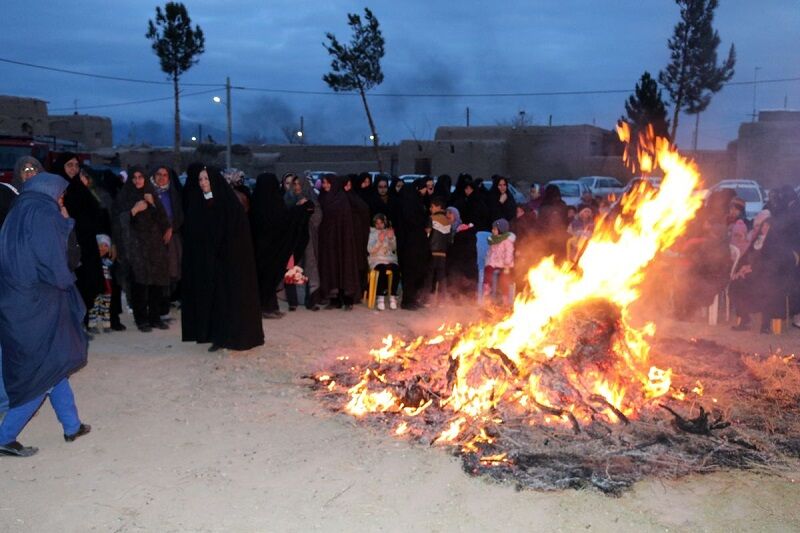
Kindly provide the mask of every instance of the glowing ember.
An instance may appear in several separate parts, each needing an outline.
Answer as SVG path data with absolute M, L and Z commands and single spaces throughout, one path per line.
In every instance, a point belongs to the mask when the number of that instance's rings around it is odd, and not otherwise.
M 517 296 L 512 311 L 496 323 L 442 326 L 432 338 L 419 337 L 409 343 L 388 334 L 381 347 L 369 352 L 375 362 L 353 371 L 360 374 L 360 381 L 348 389 L 349 401 L 344 409 L 355 417 L 375 413 L 392 413 L 404 419 L 393 431 L 399 436 L 432 421 L 424 418 L 432 405 L 448 416 L 433 443 L 459 445 L 464 453 L 476 454 L 481 465 L 507 462 L 505 454 L 483 455 L 482 451 L 497 440 L 487 429 L 512 417 L 529 425 L 559 425 L 577 432 L 592 424 L 611 425 L 630 422 L 665 396 L 680 400 L 689 392 L 672 390 L 672 371 L 649 364 L 650 339 L 656 331 L 652 323 L 639 328 L 632 327 L 628 308 L 639 296 L 639 288 L 648 266 L 658 253 L 673 245 L 701 205 L 703 197 L 697 192 L 699 176 L 695 165 L 680 156 L 665 139 L 652 137 L 652 130 L 637 143 L 636 166 L 647 173 L 658 168 L 665 173 L 659 190 L 640 187 L 623 197 L 615 218 L 600 220 L 591 239 L 578 244 L 579 255 L 573 263 L 556 264 L 551 256 L 529 270 L 527 277 L 529 287 Z M 625 123 L 618 128 L 621 140 L 631 139 Z M 435 360 L 421 356 L 436 350 L 447 355 Z M 704 387 L 698 382 L 692 393 L 701 395 Z M 328 374 L 317 378 L 322 383 L 333 379 Z M 626 161 L 633 158 L 626 147 Z

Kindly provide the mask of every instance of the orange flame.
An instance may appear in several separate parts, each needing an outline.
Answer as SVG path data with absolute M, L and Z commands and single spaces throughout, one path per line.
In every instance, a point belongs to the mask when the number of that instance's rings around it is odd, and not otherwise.
M 702 195 L 698 194 L 699 174 L 695 165 L 678 154 L 666 139 L 654 136 L 652 126 L 640 135 L 633 154 L 629 125 L 622 123 L 618 127 L 619 138 L 626 143 L 624 160 L 647 173 L 659 169 L 665 173 L 659 190 L 638 187 L 621 197 L 616 219 L 600 222 L 574 263 L 557 264 L 550 256 L 528 270 L 527 279 L 530 289 L 517 295 L 512 312 L 495 324 L 480 323 L 467 326 L 440 327 L 435 338 L 419 337 L 408 344 L 390 335 L 383 340 L 383 346 L 370 352 L 379 368 L 411 368 L 419 362 L 413 356 L 418 349 L 454 341 L 449 353 L 448 390 L 443 390 L 437 405 L 455 416 L 434 443 L 462 442 L 463 450 L 477 453 L 481 445 L 492 442 L 483 429 L 484 421 L 494 421 L 498 405 L 507 404 L 546 423 L 567 424 L 588 421 L 601 412 L 611 424 L 634 416 L 654 400 L 671 392 L 672 370 L 657 368 L 649 363 L 649 339 L 656 332 L 653 323 L 637 328 L 632 326 L 628 307 L 640 296 L 639 288 L 648 266 L 658 253 L 673 245 L 702 204 Z M 565 341 L 564 323 L 579 306 L 595 301 L 608 303 L 620 312 L 612 345 L 613 360 L 602 368 L 562 366 L 562 385 L 575 393 L 573 400 L 566 400 L 542 375 L 543 365 L 554 365 L 576 356 Z M 370 412 L 396 412 L 412 418 L 431 406 L 432 400 L 422 401 L 416 406 L 405 406 L 389 385 L 384 373 L 374 368 L 364 371 L 361 381 L 350 389 L 346 411 L 358 417 Z M 505 373 L 486 373 L 483 364 L 487 357 L 504 369 Z M 370 382 L 381 390 L 369 391 Z M 693 391 L 702 395 L 701 383 Z M 594 402 L 589 410 L 585 402 Z

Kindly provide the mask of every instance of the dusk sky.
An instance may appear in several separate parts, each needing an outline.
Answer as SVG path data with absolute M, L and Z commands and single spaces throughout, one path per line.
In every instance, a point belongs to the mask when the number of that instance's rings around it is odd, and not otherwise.
M 667 42 L 679 17 L 677 4 L 668 0 L 461 1 L 413 0 L 394 2 L 383 0 L 368 4 L 379 19 L 387 46 L 383 64 L 385 80 L 368 98 L 383 142 L 432 138 L 438 125 L 465 125 L 465 108 L 470 107 L 472 125 L 490 125 L 509 120 L 523 109 L 535 124 L 546 124 L 551 114 L 554 125 L 593 124 L 609 129 L 623 112 L 627 94 L 492 97 L 388 97 L 380 93 L 422 94 L 517 93 L 632 89 L 645 69 L 655 76 L 668 62 Z M 327 30 L 348 41 L 347 12 L 363 12 L 364 1 L 202 0 L 185 2 L 194 23 L 201 25 L 206 37 L 206 54 L 181 80 L 188 83 L 223 83 L 229 75 L 233 85 L 249 88 L 232 92 L 234 141 L 258 138 L 282 143 L 281 127 L 297 128 L 302 114 L 309 143 L 360 144 L 370 132 L 359 97 L 333 94 L 322 80 L 331 63 L 322 43 Z M 148 19 L 154 17 L 156 2 L 91 0 L 3 0 L 4 28 L 0 35 L 0 58 L 96 74 L 159 81 L 166 79 L 145 35 Z M 172 100 L 110 107 L 96 107 L 172 96 L 171 86 L 94 79 L 0 62 L 1 94 L 38 97 L 48 101 L 51 114 L 77 111 L 112 117 L 116 144 L 137 141 L 171 144 Z M 718 54 L 724 58 L 732 42 L 737 47 L 736 81 L 753 81 L 755 66 L 760 80 L 800 77 L 800 3 L 796 0 L 721 0 L 714 23 L 722 39 Z M 722 148 L 736 137 L 740 122 L 749 121 L 753 106 L 753 85 L 726 86 L 700 118 L 699 148 Z M 225 108 L 211 102 L 214 88 L 185 86 L 181 102 L 184 136 L 192 135 L 200 124 L 220 142 L 224 142 Z M 758 109 L 800 108 L 800 81 L 761 84 L 757 88 Z M 689 146 L 695 118 L 682 115 L 677 143 Z M 255 89 L 322 91 L 324 95 L 283 94 Z

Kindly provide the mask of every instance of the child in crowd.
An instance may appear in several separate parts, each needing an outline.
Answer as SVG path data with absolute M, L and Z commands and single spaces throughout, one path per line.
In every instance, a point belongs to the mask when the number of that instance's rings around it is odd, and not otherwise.
M 111 313 L 112 277 L 111 270 L 113 263 L 109 256 L 111 248 L 111 240 L 109 236 L 104 234 L 97 234 L 96 239 L 101 259 L 104 281 L 104 287 L 102 292 L 95 297 L 94 304 L 88 315 L 88 329 L 90 333 L 95 334 L 99 333 L 101 328 L 104 332 L 108 332 L 112 331 L 111 324 Z
M 500 295 L 500 300 L 503 305 L 510 305 L 509 285 L 511 278 L 511 271 L 514 266 L 514 248 L 516 236 L 509 231 L 509 222 L 502 218 L 495 221 L 492 226 L 492 235 L 488 237 L 489 245 L 486 257 L 484 273 L 484 292 L 489 296 L 495 276 L 497 280 L 496 285 Z
M 376 305 L 378 310 L 385 310 L 385 298 L 388 288 L 389 292 L 389 309 L 397 309 L 397 292 L 400 280 L 400 273 L 398 264 L 396 239 L 393 229 L 388 225 L 387 217 L 380 212 L 373 217 L 373 226 L 370 230 L 368 241 L 368 261 L 370 268 L 378 272 Z M 392 281 L 390 289 L 388 285 L 388 272 L 392 272 Z
M 446 266 L 447 252 L 452 241 L 451 223 L 445 210 L 446 206 L 445 200 L 440 197 L 433 197 L 431 201 L 430 211 L 431 217 L 431 225 L 428 236 L 428 241 L 431 254 L 426 284 L 432 294 L 437 293 L 436 286 L 438 281 L 438 293 L 439 303 L 443 302 L 447 294 L 447 285 Z
M 588 239 L 592 236 L 594 228 L 594 211 L 589 207 L 583 207 L 572 221 L 567 229 L 571 236 L 582 239 Z

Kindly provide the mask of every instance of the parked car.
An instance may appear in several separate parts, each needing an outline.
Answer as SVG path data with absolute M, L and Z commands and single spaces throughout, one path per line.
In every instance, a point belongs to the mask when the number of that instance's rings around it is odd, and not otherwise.
M 582 194 L 589 191 L 588 187 L 579 181 L 571 180 L 555 180 L 547 183 L 547 186 L 551 185 L 556 185 L 560 190 L 563 201 L 569 206 L 577 207 L 581 202 L 581 198 Z
M 400 175 L 399 178 L 401 180 L 406 184 L 412 184 L 416 179 L 429 177 L 427 176 L 429 175 L 421 174 L 403 174 L 405 175 Z
M 587 187 L 594 197 L 599 198 L 608 198 L 612 194 L 618 197 L 624 192 L 624 185 L 617 179 L 613 177 L 599 176 L 588 176 L 579 178 L 578 181 Z
M 636 185 L 645 179 L 652 186 L 657 190 L 661 187 L 662 177 L 652 177 L 638 176 L 631 179 L 625 186 L 623 190 L 623 195 L 629 191 Z
M 514 199 L 518 205 L 525 204 L 527 200 L 526 196 L 519 191 L 510 181 L 506 180 L 508 184 L 508 190 L 511 195 Z M 488 191 L 490 190 L 493 184 L 492 179 L 483 179 L 482 182 L 484 188 Z
M 376 180 L 380 177 L 383 177 L 387 179 L 387 180 L 391 180 L 391 175 L 387 173 L 383 173 L 375 171 L 368 172 L 369 176 L 370 174 L 371 182 L 374 184 Z
M 753 180 L 724 180 L 711 187 L 711 192 L 723 189 L 733 189 L 738 197 L 745 201 L 745 216 L 749 219 L 754 218 L 764 207 L 765 199 L 761 188 L 757 182 Z

